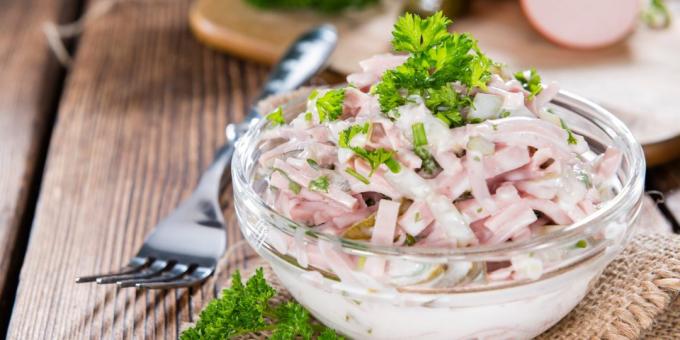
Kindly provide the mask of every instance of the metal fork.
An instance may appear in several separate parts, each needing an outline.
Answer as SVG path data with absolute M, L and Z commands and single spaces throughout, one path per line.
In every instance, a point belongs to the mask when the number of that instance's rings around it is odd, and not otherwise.
M 147 237 L 139 251 L 124 268 L 114 273 L 77 277 L 76 283 L 93 282 L 100 284 L 116 283 L 119 287 L 132 287 L 156 289 L 174 288 L 191 286 L 202 282 L 214 272 L 218 261 L 226 249 L 226 234 L 224 218 L 219 202 L 219 194 L 228 181 L 225 171 L 230 165 L 236 140 L 261 116 L 254 106 L 242 123 L 228 125 L 227 130 L 227 143 L 218 150 L 212 164 L 202 175 L 196 188 L 190 197 L 168 216 L 161 221 Z M 304 34 L 293 43 L 275 67 L 259 96 L 256 102 L 273 94 L 291 91 L 305 83 L 324 66 L 336 44 L 337 36 L 335 28 L 330 25 L 322 25 Z

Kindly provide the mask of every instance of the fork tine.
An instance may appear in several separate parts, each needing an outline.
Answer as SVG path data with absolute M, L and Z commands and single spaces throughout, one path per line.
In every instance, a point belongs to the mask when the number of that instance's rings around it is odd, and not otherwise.
M 151 260 L 152 259 L 148 258 L 134 257 L 126 267 L 117 272 L 78 277 L 76 279 L 76 283 L 83 283 L 96 281 L 97 279 L 115 276 L 119 275 L 123 275 L 132 274 L 142 270 L 150 264 Z
M 214 270 L 213 268 L 201 267 L 197 267 L 194 271 L 189 274 L 186 278 L 179 280 L 172 281 L 166 282 L 162 282 L 140 283 L 136 285 L 137 288 L 156 289 L 166 289 L 187 287 L 195 285 L 203 281 L 209 277 Z
M 143 271 L 130 274 L 126 274 L 114 275 L 106 277 L 101 278 L 97 278 L 96 281 L 99 284 L 109 284 L 117 282 L 122 280 L 137 279 L 153 277 L 158 275 L 169 268 L 172 264 L 166 261 L 162 260 L 156 260 L 149 266 L 148 270 Z
M 188 272 L 190 268 L 189 266 L 182 264 L 177 264 L 170 270 L 165 272 L 159 276 L 152 278 L 133 279 L 118 281 L 117 285 L 122 288 L 127 287 L 132 287 L 138 284 L 142 283 L 165 282 L 177 279 L 179 278 Z

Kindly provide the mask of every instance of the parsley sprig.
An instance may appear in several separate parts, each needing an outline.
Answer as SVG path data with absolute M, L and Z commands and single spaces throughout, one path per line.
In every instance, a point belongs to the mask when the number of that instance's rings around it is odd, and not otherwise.
M 391 172 L 396 173 L 400 171 L 401 167 L 398 161 L 394 157 L 392 151 L 382 148 L 370 150 L 363 147 L 352 146 L 351 141 L 354 137 L 360 134 L 370 134 L 371 125 L 369 122 L 364 124 L 356 124 L 349 127 L 340 132 L 338 138 L 338 146 L 342 148 L 349 148 L 359 157 L 363 159 L 369 163 L 371 170 L 369 177 L 375 172 L 381 164 L 385 164 Z
M 262 267 L 244 285 L 238 270 L 233 274 L 231 287 L 224 290 L 221 297 L 210 302 L 200 314 L 199 318 L 194 326 L 184 331 L 180 336 L 180 340 L 229 339 L 237 336 L 264 331 L 272 331 L 271 339 L 293 339 L 298 338 L 307 339 L 334 340 L 345 339 L 341 336 L 337 335 L 335 331 L 320 324 L 312 322 L 309 312 L 299 304 L 293 301 L 289 301 L 274 307 L 270 301 L 277 293 L 265 280 Z
M 284 125 L 286 124 L 284 117 L 282 108 L 279 106 L 277 109 L 270 113 L 266 116 L 266 119 L 270 122 L 271 126 L 275 126 Z
M 316 105 L 320 121 L 325 122 L 337 120 L 342 114 L 343 108 L 343 104 L 345 95 L 345 91 L 344 87 L 339 89 L 329 90 L 319 97 L 315 95 L 317 97 L 316 101 Z
M 395 51 L 410 53 L 409 57 L 405 63 L 384 73 L 380 83 L 375 86 L 374 91 L 378 96 L 381 110 L 390 117 L 396 117 L 396 108 L 407 103 L 410 95 L 419 95 L 425 99 L 425 104 L 433 114 L 450 126 L 459 126 L 463 124 L 461 111 L 473 102 L 469 95 L 459 93 L 452 88 L 452 83 L 463 84 L 469 91 L 475 88 L 484 88 L 491 75 L 491 68 L 495 63 L 480 51 L 475 40 L 467 33 L 449 33 L 447 28 L 452 22 L 439 11 L 433 15 L 424 19 L 416 15 L 408 13 L 398 19 L 394 27 L 392 44 Z

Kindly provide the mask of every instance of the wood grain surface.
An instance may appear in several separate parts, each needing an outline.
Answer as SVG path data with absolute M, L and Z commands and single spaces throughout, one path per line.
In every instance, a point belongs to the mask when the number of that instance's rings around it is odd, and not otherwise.
M 44 21 L 72 20 L 77 7 L 75 1 L 63 0 L 23 0 L 19 1 L 0 1 L 0 338 L 8 317 L 16 278 L 30 224 L 31 198 L 39 181 L 41 162 L 45 151 L 59 86 L 61 80 L 59 67 L 46 46 L 40 26 Z
M 144 4 L 121 4 L 113 11 L 89 25 L 80 40 L 74 66 L 68 77 L 59 109 L 28 249 L 22 271 L 8 336 L 12 339 L 161 338 L 173 339 L 177 336 L 180 323 L 216 294 L 214 280 L 193 291 L 186 289 L 165 292 L 141 291 L 89 284 L 75 285 L 74 280 L 77 275 L 118 269 L 133 255 L 155 223 L 189 194 L 200 173 L 211 160 L 214 151 L 224 140 L 224 127 L 230 119 L 239 119 L 266 74 L 267 69 L 212 52 L 195 41 L 187 30 L 186 15 L 190 2 L 186 0 L 175 0 Z M 240 239 L 230 204 L 227 213 L 229 242 Z

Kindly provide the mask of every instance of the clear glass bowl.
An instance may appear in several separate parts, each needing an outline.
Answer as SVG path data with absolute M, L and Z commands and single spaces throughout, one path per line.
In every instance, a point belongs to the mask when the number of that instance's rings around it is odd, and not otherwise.
M 623 248 L 630 238 L 642 204 L 645 165 L 642 149 L 622 122 L 598 105 L 567 92 L 561 92 L 549 105 L 576 132 L 584 136 L 595 154 L 600 154 L 610 145 L 622 151 L 624 159 L 618 172 L 617 194 L 596 212 L 579 222 L 556 231 L 526 240 L 501 244 L 458 249 L 438 248 L 376 246 L 367 242 L 342 239 L 296 223 L 280 215 L 264 203 L 262 196 L 267 184 L 256 173 L 258 159 L 267 146 L 258 142 L 266 121 L 255 122 L 245 136 L 238 142 L 232 165 L 235 208 L 242 232 L 250 244 L 271 266 L 283 285 L 321 322 L 352 338 L 407 339 L 531 338 L 547 330 L 576 306 L 605 267 Z M 323 261 L 340 258 L 355 264 L 362 261 L 385 261 L 401 269 L 376 285 L 376 281 L 355 271 L 357 282 L 341 282 Z M 508 262 L 529 261 L 527 273 L 508 279 L 493 278 L 483 269 Z M 283 110 L 290 114 L 301 112 L 306 96 L 291 99 Z M 322 257 L 310 259 L 305 251 L 317 246 Z

